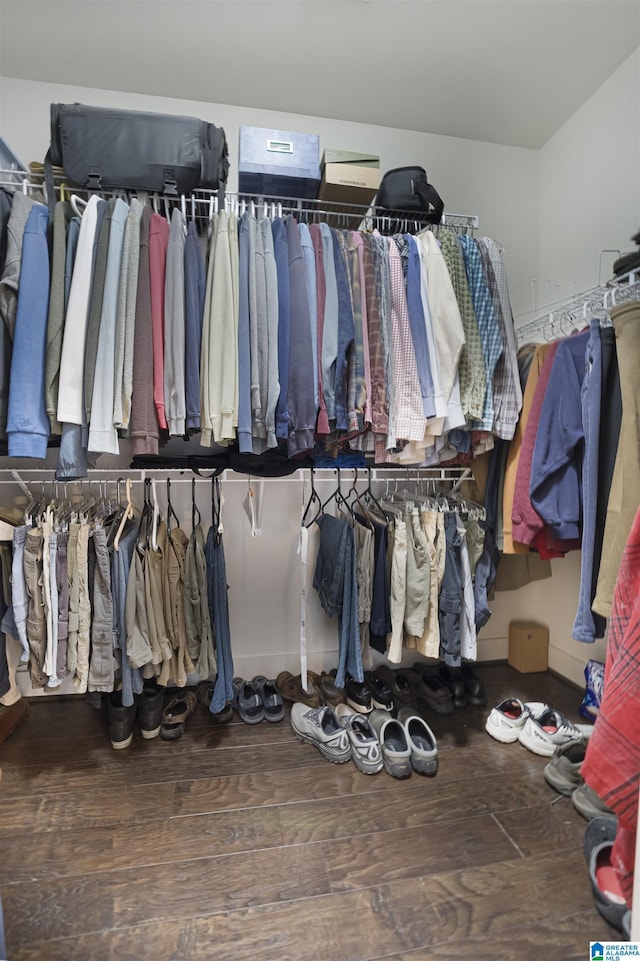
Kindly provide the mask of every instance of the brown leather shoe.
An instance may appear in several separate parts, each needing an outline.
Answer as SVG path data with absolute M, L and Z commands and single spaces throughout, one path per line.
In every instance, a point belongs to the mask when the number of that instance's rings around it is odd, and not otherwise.
M 346 689 L 337 687 L 335 683 L 335 676 L 322 672 L 319 679 L 319 687 L 324 703 L 336 708 L 339 704 L 345 704 L 347 701 Z
M 276 685 L 285 700 L 302 703 L 312 708 L 317 708 L 323 703 L 321 691 L 316 685 L 310 673 L 308 673 L 308 681 L 309 689 L 307 692 L 302 686 L 300 675 L 293 675 L 287 671 L 283 671 L 276 677 Z

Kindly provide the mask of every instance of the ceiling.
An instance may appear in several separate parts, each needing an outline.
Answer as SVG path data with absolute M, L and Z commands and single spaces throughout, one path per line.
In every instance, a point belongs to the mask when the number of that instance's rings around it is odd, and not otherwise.
M 259 108 L 368 123 L 538 149 L 640 44 L 640 0 L 276 0 L 0 0 L 0 73 L 5 76 Z

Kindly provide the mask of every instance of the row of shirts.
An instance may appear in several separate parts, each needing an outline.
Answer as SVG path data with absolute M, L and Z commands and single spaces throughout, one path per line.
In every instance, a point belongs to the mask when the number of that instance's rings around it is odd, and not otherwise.
M 178 207 L 169 220 L 136 200 L 90 198 L 80 217 L 65 200 L 56 204 L 51 260 L 47 244 L 48 208 L 16 194 L 7 224 L 16 249 L 7 258 L 0 283 L 0 313 L 4 315 L 3 374 L 8 383 L 7 437 L 9 455 L 44 457 L 51 434 L 62 434 L 61 457 L 72 465 L 78 451 L 118 454 L 120 436 L 131 436 L 135 455 L 156 454 L 163 438 L 199 432 L 202 447 L 237 444 L 240 452 L 258 454 L 284 444 L 290 458 L 311 451 L 321 438 L 347 437 L 360 450 L 375 452 L 377 461 L 438 462 L 451 447 L 468 451 L 471 430 L 512 438 L 522 402 L 505 270 L 499 246 L 489 238 L 458 237 L 447 229 L 390 237 L 295 222 L 294 218 L 256 219 L 248 210 L 240 219 L 225 210 L 214 216 L 210 238 L 203 240 Z

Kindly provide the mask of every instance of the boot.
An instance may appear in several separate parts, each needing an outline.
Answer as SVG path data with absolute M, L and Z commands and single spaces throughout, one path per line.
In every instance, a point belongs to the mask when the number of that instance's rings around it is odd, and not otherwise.
M 164 705 L 164 690 L 154 683 L 144 685 L 142 693 L 138 698 L 138 714 L 143 739 L 152 739 L 160 735 L 162 717 Z
M 107 704 L 109 738 L 114 749 L 125 749 L 132 743 L 133 731 L 137 710 L 135 703 L 129 707 L 123 707 L 122 702 L 122 691 L 116 691 L 109 696 Z

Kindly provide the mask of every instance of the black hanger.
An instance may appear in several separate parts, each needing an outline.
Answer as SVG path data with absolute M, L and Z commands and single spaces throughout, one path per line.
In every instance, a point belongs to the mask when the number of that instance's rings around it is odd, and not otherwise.
M 136 548 L 141 557 L 149 547 L 149 521 L 151 516 L 152 508 L 149 495 L 150 493 L 151 480 L 147 477 L 144 482 L 143 499 L 143 505 L 136 543 Z
M 175 519 L 176 526 L 180 527 L 180 522 L 172 506 L 171 499 L 171 479 L 167 477 L 167 500 L 168 504 L 167 511 L 167 532 L 169 541 L 172 541 L 171 524 L 171 518 Z
M 336 506 L 345 508 L 344 509 L 355 523 L 355 516 L 350 505 L 348 503 L 342 494 L 341 489 L 341 480 L 340 467 L 337 467 L 337 487 L 321 506 L 321 512 L 324 513 L 327 506 L 332 500 L 335 500 Z
M 196 527 L 201 525 L 201 515 L 196 503 L 195 496 L 195 489 L 196 483 L 195 478 L 192 478 L 192 539 L 194 546 L 196 539 Z
M 368 480 L 368 484 L 362 496 L 365 503 L 372 503 L 378 511 L 383 517 L 387 516 L 381 505 L 374 495 L 371 486 L 371 469 L 369 466 L 367 469 Z
M 310 467 L 311 481 L 311 493 L 308 501 L 305 507 L 302 517 L 302 525 L 307 528 L 311 527 L 315 522 L 322 512 L 322 502 L 315 488 L 314 475 L 314 468 Z M 313 504 L 317 505 L 317 510 L 313 517 L 307 521 L 307 516 Z

